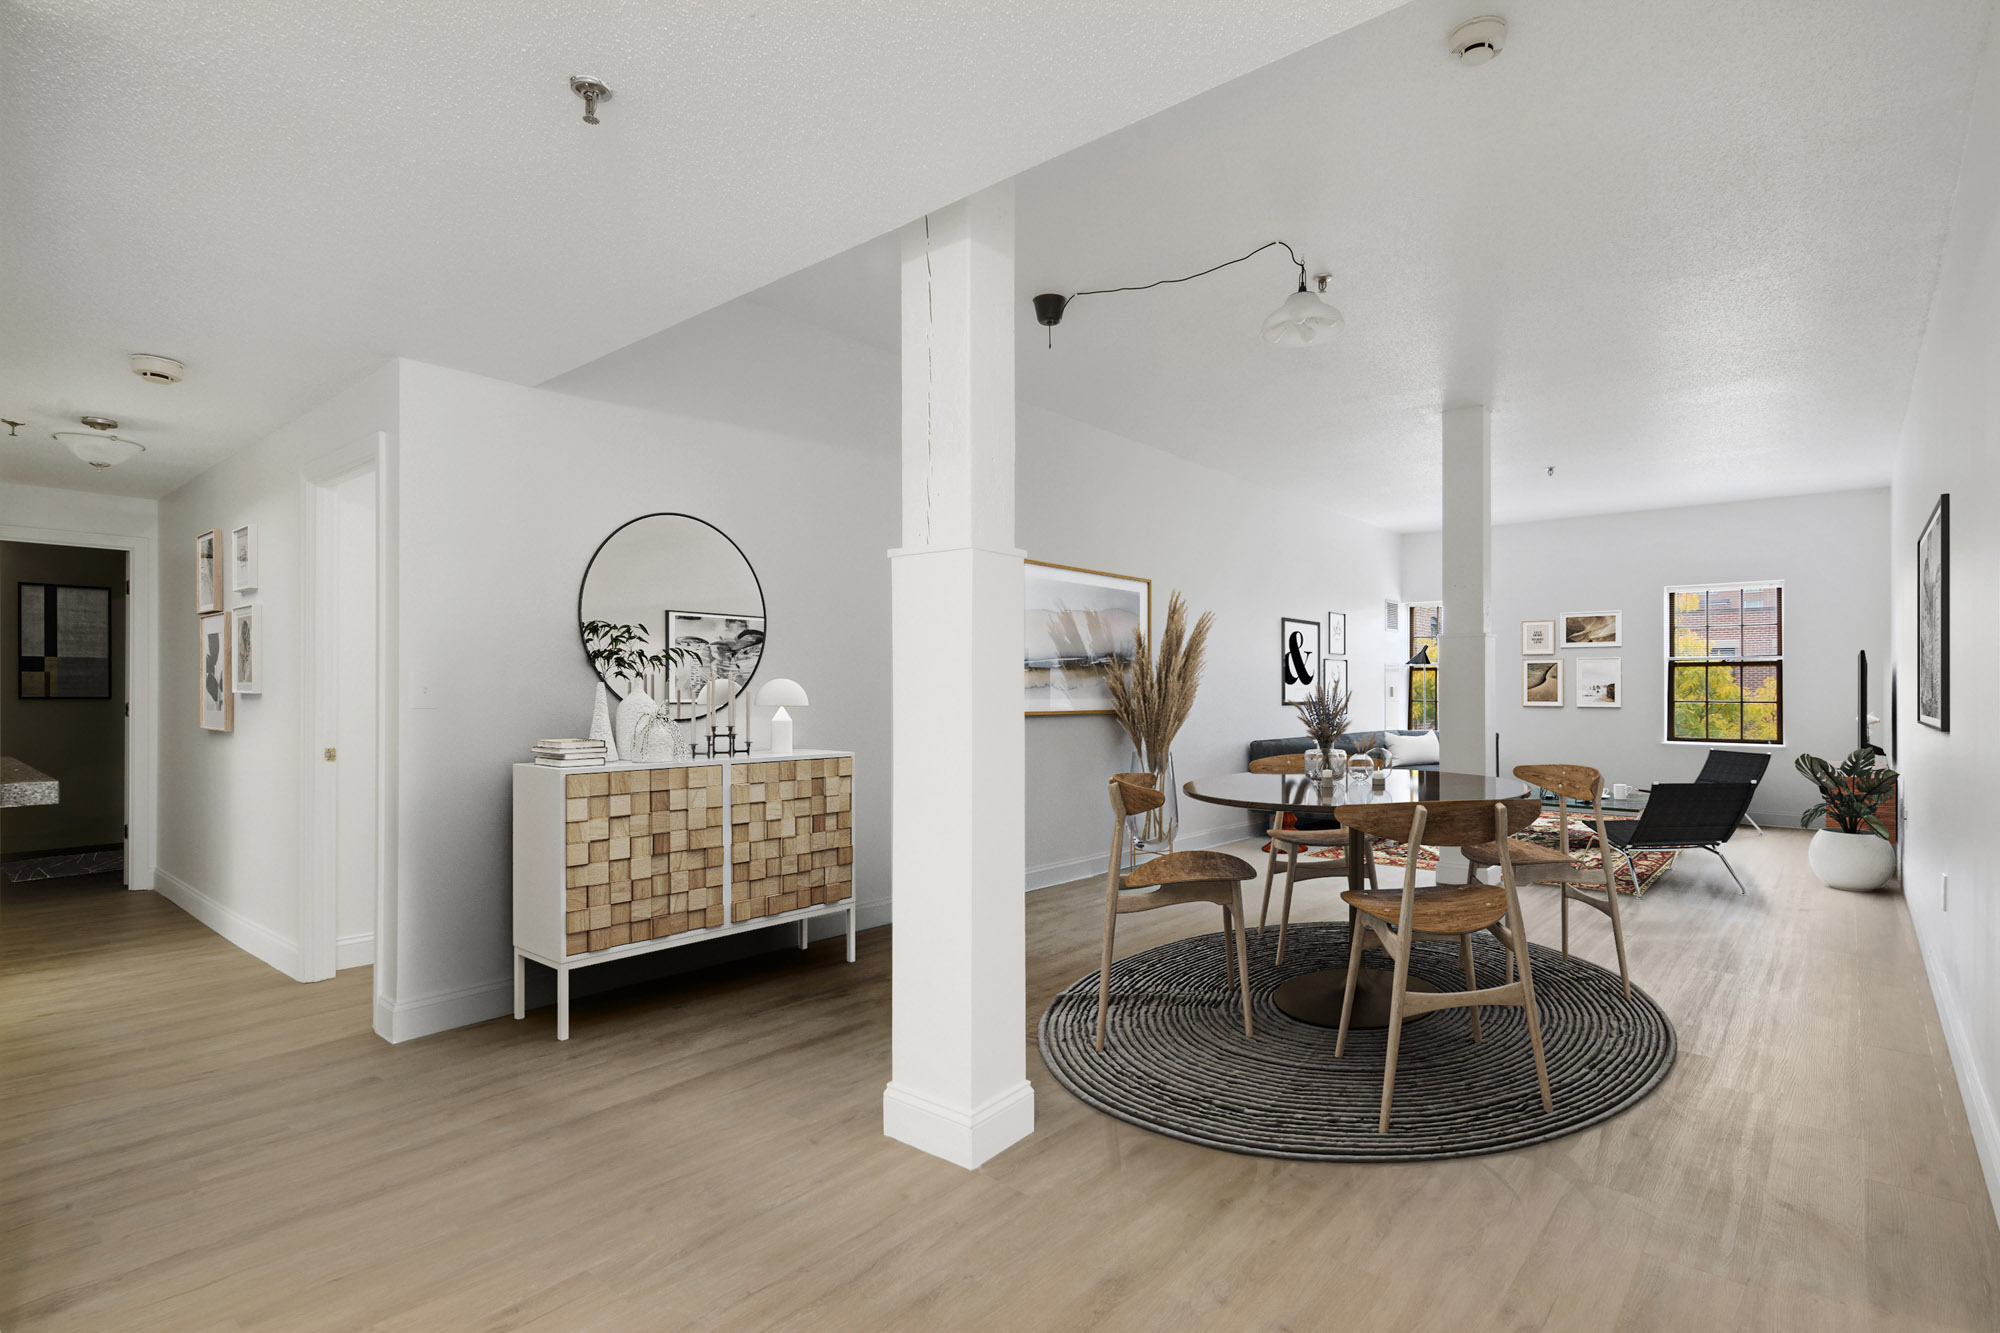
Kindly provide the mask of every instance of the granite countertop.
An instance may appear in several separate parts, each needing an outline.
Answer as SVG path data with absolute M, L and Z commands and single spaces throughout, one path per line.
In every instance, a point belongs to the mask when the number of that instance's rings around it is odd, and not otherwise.
M 20 761 L 10 757 L 0 757 L 0 808 L 10 808 L 59 804 L 60 799 L 58 781 Z

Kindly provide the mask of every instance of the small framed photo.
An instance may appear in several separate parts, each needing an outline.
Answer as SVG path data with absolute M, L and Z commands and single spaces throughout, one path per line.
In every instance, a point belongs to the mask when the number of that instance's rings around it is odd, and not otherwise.
M 219 560 L 221 537 L 218 530 L 210 530 L 199 535 L 195 538 L 197 611 L 202 616 L 221 611 L 220 598 Z
M 1343 658 L 1325 657 L 1321 658 L 1321 678 L 1326 684 L 1329 695 L 1336 698 L 1346 695 L 1349 691 L 1348 674 L 1348 662 Z
M 238 695 L 261 694 L 261 614 L 259 608 L 252 606 L 234 608 L 229 614 L 230 624 L 231 692 Z
M 1316 688 L 1320 659 L 1320 621 L 1281 617 L 1281 703 L 1287 705 L 1298 703 L 1312 696 Z
M 199 630 L 200 667 L 198 672 L 199 702 L 199 724 L 202 729 L 221 732 L 233 732 L 233 702 L 229 618 L 224 612 L 214 612 L 200 617 Z
M 1322 651 L 1327 657 L 1346 657 L 1346 617 L 1344 613 L 1329 612 L 1327 616 L 1326 635 Z
M 258 586 L 258 549 L 255 525 L 245 524 L 231 530 L 228 545 L 230 590 L 238 592 L 253 590 Z
M 1558 658 L 1540 658 L 1523 661 L 1522 703 L 1524 707 L 1548 707 L 1559 708 L 1563 706 L 1563 661 Z
M 1615 657 L 1585 657 L 1576 660 L 1576 706 L 1580 708 L 1622 708 L 1622 659 Z
M 1521 621 L 1521 652 L 1523 656 L 1543 655 L 1555 651 L 1555 622 L 1550 620 Z
M 1622 612 L 1562 613 L 1562 648 L 1594 648 L 1622 646 Z

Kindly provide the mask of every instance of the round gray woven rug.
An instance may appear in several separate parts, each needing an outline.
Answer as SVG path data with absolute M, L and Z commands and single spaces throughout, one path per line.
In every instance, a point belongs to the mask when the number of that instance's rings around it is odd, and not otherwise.
M 1040 1022 L 1041 1055 L 1058 1080 L 1083 1102 L 1129 1123 L 1195 1144 L 1255 1155 L 1343 1162 L 1427 1160 L 1507 1151 L 1573 1133 L 1634 1105 L 1664 1079 L 1676 1056 L 1676 1034 L 1662 1010 L 1636 986 L 1628 999 L 1615 972 L 1531 943 L 1538 1006 L 1555 1110 L 1542 1111 L 1521 1007 L 1481 1007 L 1482 1041 L 1472 1041 L 1469 1009 L 1443 1010 L 1404 1025 L 1390 1132 L 1376 1132 L 1387 1033 L 1352 1030 L 1344 1057 L 1334 1059 L 1335 1032 L 1285 1016 L 1271 999 L 1277 985 L 1304 972 L 1347 965 L 1348 934 L 1345 922 L 1304 922 L 1290 927 L 1284 964 L 1274 963 L 1276 930 L 1249 940 L 1254 1037 L 1244 1037 L 1237 991 L 1225 985 L 1221 933 L 1179 940 L 1117 961 L 1113 964 L 1108 1045 L 1103 1053 L 1094 1049 L 1098 976 L 1095 970 L 1057 995 Z M 1411 970 L 1443 990 L 1464 989 L 1455 941 L 1419 940 Z M 1475 936 L 1475 960 L 1482 985 L 1500 984 L 1506 953 L 1488 934 Z M 1369 964 L 1386 965 L 1384 954 L 1371 950 Z

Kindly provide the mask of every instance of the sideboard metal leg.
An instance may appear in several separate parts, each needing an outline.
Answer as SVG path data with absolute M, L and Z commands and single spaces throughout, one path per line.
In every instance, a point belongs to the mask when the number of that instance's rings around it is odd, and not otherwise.
M 851 899 L 846 914 L 846 958 L 849 963 L 856 962 L 856 912 L 854 903 Z
M 571 973 L 569 967 L 558 967 L 557 972 L 557 1040 L 565 1040 L 569 1038 L 570 999 L 570 979 Z
M 525 960 L 518 948 L 513 955 L 513 976 L 514 1016 L 517 1021 L 525 1017 Z
M 802 919 L 797 923 L 798 933 L 798 946 L 800 950 L 807 950 L 809 943 L 809 920 Z

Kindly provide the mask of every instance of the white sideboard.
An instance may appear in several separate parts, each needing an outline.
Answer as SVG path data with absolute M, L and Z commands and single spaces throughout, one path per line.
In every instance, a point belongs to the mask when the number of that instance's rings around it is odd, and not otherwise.
M 845 912 L 848 962 L 854 960 L 852 752 L 815 750 L 666 763 L 615 763 L 588 769 L 559 769 L 527 763 L 514 765 L 513 908 L 515 1018 L 525 1017 L 525 963 L 533 959 L 557 972 L 557 1039 L 568 1038 L 570 972 L 580 968 L 778 924 L 796 923 L 800 948 L 806 947 L 811 918 Z

